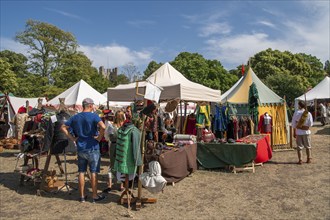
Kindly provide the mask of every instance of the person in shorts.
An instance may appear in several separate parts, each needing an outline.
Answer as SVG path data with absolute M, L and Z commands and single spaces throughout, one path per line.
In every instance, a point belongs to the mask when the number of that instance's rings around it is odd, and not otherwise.
M 298 109 L 294 114 L 292 120 L 292 126 L 294 130 L 293 136 L 296 138 L 297 149 L 298 159 L 298 164 L 302 165 L 302 152 L 303 148 L 307 148 L 306 149 L 307 160 L 306 163 L 311 163 L 312 156 L 311 145 L 311 132 L 310 127 L 313 126 L 313 119 L 311 113 L 307 111 L 304 102 L 300 101 L 299 101 L 298 105 Z
M 69 138 L 76 143 L 77 147 L 78 159 L 78 171 L 79 175 L 78 180 L 80 198 L 80 202 L 85 202 L 87 196 L 85 196 L 85 174 L 87 170 L 87 165 L 89 165 L 91 176 L 92 196 L 93 202 L 101 201 L 105 198 L 104 195 L 97 195 L 97 186 L 98 182 L 97 175 L 100 171 L 100 154 L 99 143 L 103 137 L 105 128 L 105 126 L 101 119 L 97 114 L 93 113 L 94 107 L 94 101 L 90 98 L 85 98 L 82 102 L 83 111 L 77 114 L 72 117 L 62 125 L 61 129 L 67 136 Z M 70 128 L 73 131 L 74 137 L 69 131 Z

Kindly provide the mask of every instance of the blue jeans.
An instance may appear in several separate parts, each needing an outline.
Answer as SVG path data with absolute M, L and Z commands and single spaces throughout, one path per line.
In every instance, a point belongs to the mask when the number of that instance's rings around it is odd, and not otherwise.
M 99 173 L 100 171 L 100 153 L 99 149 L 95 150 L 91 149 L 87 150 L 85 150 L 78 152 L 78 172 L 86 172 L 87 170 L 87 165 L 89 165 L 90 171 L 92 173 Z

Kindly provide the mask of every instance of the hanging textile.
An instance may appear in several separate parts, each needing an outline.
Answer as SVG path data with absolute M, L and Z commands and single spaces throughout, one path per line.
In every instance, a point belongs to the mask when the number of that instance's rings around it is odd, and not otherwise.
M 136 171 L 136 167 L 142 165 L 142 162 L 140 146 L 140 141 L 141 135 L 139 130 L 131 123 L 125 123 L 122 127 L 118 129 L 118 135 L 116 149 L 116 158 L 114 166 L 114 170 L 126 174 L 134 174 Z
M 149 172 L 142 173 L 139 178 L 140 179 L 142 184 L 149 192 L 153 193 L 157 193 L 162 191 L 165 186 L 166 186 L 167 182 L 164 177 L 161 176 L 161 167 L 158 161 L 153 161 L 149 162 Z
M 249 90 L 249 94 L 248 109 L 249 113 L 251 116 L 252 120 L 255 125 L 258 125 L 258 120 L 259 112 L 258 114 L 259 101 L 259 97 L 257 88 L 255 83 L 253 82 L 250 87 Z M 256 131 L 257 126 L 255 126 L 254 134 L 255 133 L 257 133 L 257 129 Z
M 214 119 L 214 125 L 213 127 L 215 132 L 218 131 L 227 131 L 228 117 L 226 113 L 226 106 L 220 106 L 216 105 L 215 107 L 216 111 Z
M 196 110 L 196 126 L 202 128 L 206 126 L 210 126 L 211 125 L 210 114 L 210 105 L 197 105 Z

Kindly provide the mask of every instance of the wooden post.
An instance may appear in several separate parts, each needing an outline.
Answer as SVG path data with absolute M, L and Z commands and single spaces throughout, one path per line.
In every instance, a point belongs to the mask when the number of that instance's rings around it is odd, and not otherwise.
M 293 147 L 293 143 L 292 139 L 293 135 L 292 131 L 292 127 L 290 124 L 289 129 L 290 133 L 289 131 L 290 138 L 289 136 L 290 146 L 291 150 Z
M 180 99 L 180 131 L 178 132 L 182 133 L 183 127 L 182 112 L 182 102 Z
M 142 125 L 142 134 L 140 147 L 141 151 L 141 155 L 142 161 L 143 162 L 141 166 L 139 166 L 139 168 L 138 172 L 139 176 L 143 173 L 144 165 L 143 166 L 144 160 L 145 140 L 146 131 L 145 130 L 145 123 L 146 117 L 147 116 L 143 115 L 142 120 L 143 120 Z M 138 200 L 137 204 L 138 206 L 138 202 L 141 201 L 142 195 L 142 184 L 140 180 L 138 182 Z M 145 103 L 144 105 L 146 105 Z
M 187 114 L 187 102 L 184 102 L 184 124 L 186 122 Z M 180 132 L 183 134 L 185 134 L 185 130 L 184 130 Z

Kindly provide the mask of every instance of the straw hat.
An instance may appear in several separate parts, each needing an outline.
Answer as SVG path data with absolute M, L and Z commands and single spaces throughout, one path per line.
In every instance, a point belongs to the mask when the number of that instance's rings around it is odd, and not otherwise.
M 173 112 L 177 107 L 179 103 L 179 101 L 175 99 L 176 100 L 172 100 L 167 103 L 165 107 L 165 111 L 168 112 Z

